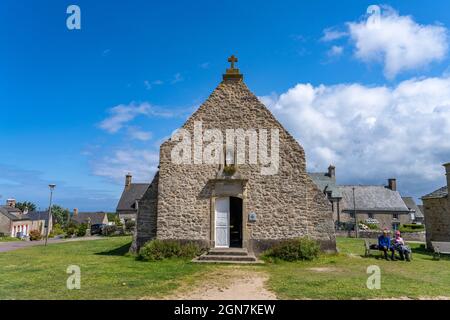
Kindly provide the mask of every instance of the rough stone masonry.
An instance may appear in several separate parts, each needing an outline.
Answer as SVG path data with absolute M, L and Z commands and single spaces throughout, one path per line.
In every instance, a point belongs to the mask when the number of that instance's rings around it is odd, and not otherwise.
M 285 239 L 307 236 L 319 241 L 323 249 L 329 251 L 336 251 L 335 237 L 331 206 L 325 195 L 318 189 L 306 172 L 305 152 L 299 144 L 283 127 L 271 113 L 246 86 L 240 73 L 233 65 L 223 76 L 223 80 L 201 106 L 185 123 L 181 128 L 193 133 L 195 123 L 201 122 L 203 129 L 219 129 L 224 132 L 228 129 L 239 129 L 248 130 L 262 128 L 279 130 L 279 165 L 277 173 L 272 175 L 261 175 L 261 164 L 234 164 L 232 172 L 225 170 L 225 164 L 175 164 L 171 157 L 171 152 L 178 142 L 170 139 L 161 145 L 159 168 L 150 186 L 140 201 L 135 235 L 131 250 L 136 251 L 146 242 L 155 238 L 197 242 L 207 247 L 214 247 L 216 243 L 216 199 L 220 197 L 234 197 L 242 200 L 242 215 L 241 246 L 257 254 L 279 241 Z M 251 213 L 254 219 L 248 219 Z

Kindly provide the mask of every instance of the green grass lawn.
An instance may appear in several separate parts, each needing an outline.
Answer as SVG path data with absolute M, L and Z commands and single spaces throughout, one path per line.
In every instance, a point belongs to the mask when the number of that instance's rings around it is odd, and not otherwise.
M 39 246 L 0 253 L 0 299 L 118 299 L 161 298 L 170 294 L 180 287 L 189 288 L 194 285 L 201 285 L 205 275 L 218 267 L 225 271 L 237 266 L 195 264 L 181 260 L 173 260 L 158 262 L 148 262 L 136 261 L 133 256 L 126 255 L 131 241 L 131 237 L 115 237 L 100 240 L 52 244 L 47 247 Z M 421 297 L 450 296 L 450 258 L 444 258 L 439 261 L 432 260 L 432 256 L 417 245 L 413 245 L 413 261 L 409 263 L 402 261 L 385 261 L 375 257 L 363 258 L 363 241 L 358 239 L 338 238 L 339 255 L 323 255 L 316 261 L 291 263 L 281 262 L 257 266 L 238 266 L 249 271 L 265 272 L 270 276 L 266 287 L 273 291 L 280 299 L 354 299 L 405 297 L 416 298 Z M 78 265 L 81 269 L 81 290 L 67 290 L 66 283 L 68 276 L 65 271 L 69 265 Z M 368 265 L 378 265 L 381 270 L 381 290 L 370 290 L 365 286 L 368 276 L 366 272 Z
M 324 255 L 319 260 L 311 262 L 281 263 L 272 264 L 267 266 L 270 275 L 269 288 L 276 292 L 280 299 L 358 299 L 403 297 L 416 298 L 423 297 L 450 296 L 450 261 L 447 257 L 439 261 L 432 260 L 432 255 L 424 250 L 417 244 L 412 244 L 413 262 L 397 261 L 386 261 L 378 258 L 378 253 L 373 257 L 366 258 L 362 257 L 364 253 L 363 240 L 358 239 L 338 238 L 338 246 L 340 253 L 336 255 Z M 380 267 L 381 273 L 381 290 L 368 290 L 366 284 L 368 276 L 367 267 L 371 265 L 376 265 Z
M 175 260 L 153 263 L 137 261 L 132 257 L 125 255 L 131 242 L 131 237 L 115 237 L 100 240 L 53 244 L 46 247 L 39 246 L 8 252 L 0 253 L 0 299 L 135 299 L 143 297 L 161 297 L 177 288 L 183 283 L 191 281 L 191 277 L 200 272 L 207 270 L 209 266 L 190 263 L 180 260 Z M 81 269 L 81 290 L 68 290 L 65 285 L 69 275 L 66 272 L 68 265 L 78 265 Z
M 0 235 L 0 242 L 8 242 L 23 241 L 19 239 L 14 237 L 6 236 L 1 237 Z

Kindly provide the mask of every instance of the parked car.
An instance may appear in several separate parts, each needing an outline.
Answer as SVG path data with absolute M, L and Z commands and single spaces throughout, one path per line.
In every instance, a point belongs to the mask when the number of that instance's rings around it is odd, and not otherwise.
M 91 235 L 98 234 L 102 234 L 102 229 L 103 231 L 104 226 L 107 226 L 104 224 L 95 224 L 91 225 Z

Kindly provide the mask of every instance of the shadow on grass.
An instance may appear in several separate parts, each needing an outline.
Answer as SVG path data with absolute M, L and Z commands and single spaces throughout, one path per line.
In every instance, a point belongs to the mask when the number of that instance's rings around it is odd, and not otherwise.
M 122 246 L 108 251 L 100 252 L 96 253 L 96 255 L 116 256 L 123 256 L 127 254 L 128 253 L 131 246 L 131 242 Z

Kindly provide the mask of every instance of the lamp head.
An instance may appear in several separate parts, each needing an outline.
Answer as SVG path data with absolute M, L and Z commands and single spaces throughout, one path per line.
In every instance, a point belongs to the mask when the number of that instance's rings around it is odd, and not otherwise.
M 56 184 L 49 184 L 49 187 L 52 191 L 56 186 Z

